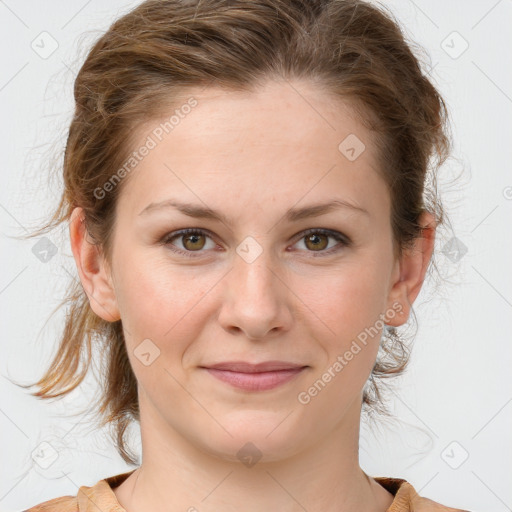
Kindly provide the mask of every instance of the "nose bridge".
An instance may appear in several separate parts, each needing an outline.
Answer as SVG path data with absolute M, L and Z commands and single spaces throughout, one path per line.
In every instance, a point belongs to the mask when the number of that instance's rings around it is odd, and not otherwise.
M 254 299 L 272 298 L 276 291 L 276 280 L 278 280 L 275 274 L 278 269 L 276 269 L 274 254 L 270 245 L 271 237 L 267 236 L 256 237 L 252 236 L 247 236 L 236 248 L 236 255 L 234 258 L 234 270 L 232 278 L 236 287 L 242 287 L 243 292 L 251 296 L 255 294 Z
M 291 317 L 287 301 L 286 287 L 280 274 L 279 260 L 275 255 L 270 245 L 272 237 L 246 237 L 237 247 L 233 260 L 232 270 L 227 276 L 226 287 L 220 320 L 224 327 L 230 329 L 237 328 L 244 331 L 248 338 L 261 338 L 268 332 L 277 328 L 288 328 Z

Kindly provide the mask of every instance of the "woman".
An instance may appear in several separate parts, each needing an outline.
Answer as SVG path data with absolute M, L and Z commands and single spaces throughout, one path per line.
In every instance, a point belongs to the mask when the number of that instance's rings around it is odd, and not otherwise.
M 358 465 L 358 447 L 361 412 L 383 409 L 377 379 L 404 371 L 408 354 L 395 329 L 406 323 L 432 261 L 435 233 L 444 216 L 427 171 L 440 165 L 449 153 L 445 103 L 419 67 L 396 22 L 383 11 L 360 0 L 146 1 L 118 20 L 91 50 L 75 81 L 76 111 L 69 130 L 64 166 L 65 193 L 47 228 L 69 221 L 71 245 L 81 282 L 69 291 L 70 308 L 59 352 L 39 384 L 38 397 L 62 396 L 81 382 L 87 369 L 80 369 L 79 361 L 103 342 L 104 388 L 98 410 L 116 428 L 118 450 L 127 462 L 136 462 L 125 446 L 124 434 L 131 421 L 141 421 L 142 461 L 137 469 L 82 487 L 76 496 L 57 498 L 33 507 L 30 511 L 154 510 L 365 511 L 454 510 L 420 496 L 405 479 L 368 476 Z

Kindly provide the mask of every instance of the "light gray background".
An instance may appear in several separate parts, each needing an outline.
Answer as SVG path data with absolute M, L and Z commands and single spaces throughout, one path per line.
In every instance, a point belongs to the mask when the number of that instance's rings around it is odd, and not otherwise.
M 449 105 L 455 142 L 454 155 L 440 171 L 442 195 L 454 228 L 438 235 L 436 243 L 438 265 L 453 284 L 443 284 L 438 295 L 433 297 L 428 284 L 414 305 L 419 324 L 409 372 L 399 380 L 390 396 L 392 408 L 401 422 L 372 431 L 363 423 L 360 454 L 362 467 L 371 476 L 396 476 L 409 480 L 420 494 L 447 505 L 473 511 L 502 512 L 512 509 L 512 388 L 509 381 L 512 358 L 512 289 L 510 219 L 512 208 L 511 138 L 512 134 L 512 75 L 510 63 L 512 0 L 414 0 L 395 0 L 387 3 L 401 21 L 405 32 L 428 51 L 431 75 Z M 90 44 L 120 15 L 139 2 L 88 0 L 56 0 L 49 2 L 0 0 L 1 73 L 0 78 L 2 181 L 0 192 L 0 217 L 2 224 L 2 269 L 0 279 L 0 305 L 2 314 L 1 427 L 0 511 L 21 510 L 52 497 L 77 493 L 79 486 L 95 484 L 99 479 L 131 469 L 116 453 L 109 439 L 82 415 L 73 416 L 98 389 L 93 375 L 79 391 L 59 402 L 43 402 L 29 396 L 5 377 L 23 383 L 38 378 L 55 349 L 64 311 L 60 311 L 44 324 L 61 298 L 74 266 L 66 237 L 66 227 L 49 235 L 59 252 L 44 264 L 32 250 L 37 240 L 19 241 L 9 237 L 26 233 L 49 213 L 59 197 L 60 184 L 48 185 L 46 175 L 51 156 L 61 155 L 72 110 L 72 81 Z M 51 465 L 37 463 L 37 454 L 48 450 L 48 442 L 59 455 Z M 444 250 L 454 235 L 467 249 L 467 253 Z M 134 447 L 138 447 L 137 428 L 133 430 Z

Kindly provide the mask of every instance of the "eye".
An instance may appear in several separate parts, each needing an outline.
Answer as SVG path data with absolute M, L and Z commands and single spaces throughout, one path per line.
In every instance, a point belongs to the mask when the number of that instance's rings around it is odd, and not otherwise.
M 161 241 L 161 243 L 177 254 L 189 257 L 199 257 L 203 249 L 214 249 L 216 245 L 212 238 L 212 236 L 207 230 L 196 228 L 188 228 L 165 235 Z M 343 248 L 351 245 L 351 240 L 345 235 L 336 231 L 319 228 L 313 228 L 301 233 L 297 243 L 302 242 L 306 248 L 306 252 L 319 254 L 311 254 L 312 257 L 327 256 L 339 251 Z M 328 238 L 336 240 L 339 243 L 329 247 Z M 176 239 L 179 240 L 182 248 L 176 246 L 172 241 Z M 209 248 L 207 245 L 207 238 L 212 242 Z
M 205 239 L 208 238 L 213 241 L 207 231 L 200 229 L 190 228 L 167 234 L 163 239 L 162 243 L 170 248 L 174 252 L 190 257 L 194 257 L 197 255 L 190 254 L 194 252 L 199 252 L 206 246 Z M 175 239 L 180 239 L 183 249 L 178 248 L 170 242 Z M 214 248 L 216 243 L 213 243 L 213 247 L 209 248 Z
M 332 254 L 339 251 L 344 247 L 348 247 L 351 243 L 350 239 L 341 233 L 327 229 L 313 228 L 302 233 L 299 242 L 304 242 L 306 249 L 312 249 L 307 251 L 320 254 L 312 254 L 313 257 L 324 256 Z M 325 250 L 329 245 L 328 239 L 330 238 L 336 240 L 339 244 L 329 247 L 329 250 Z

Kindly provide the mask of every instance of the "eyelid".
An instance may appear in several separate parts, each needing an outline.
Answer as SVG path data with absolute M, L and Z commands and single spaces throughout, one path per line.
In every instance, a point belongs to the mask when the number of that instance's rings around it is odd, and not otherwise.
M 176 238 L 182 237 L 188 234 L 200 234 L 206 236 L 211 239 L 215 242 L 215 237 L 212 232 L 204 228 L 186 228 L 174 231 L 173 231 L 166 234 L 160 239 L 159 243 L 165 246 L 172 245 L 170 241 Z M 171 251 L 180 255 L 184 255 L 186 257 L 197 257 L 201 255 L 204 251 L 185 251 L 181 249 L 173 247 Z
M 346 235 L 337 231 L 325 228 L 310 228 L 302 231 L 293 237 L 294 241 L 293 245 L 310 234 L 314 233 L 318 233 L 337 240 L 338 245 L 327 250 L 317 251 L 306 251 L 313 257 L 327 256 L 336 253 L 342 248 L 349 247 L 352 243 L 351 239 Z M 206 236 L 215 241 L 215 235 L 207 229 L 203 228 L 185 228 L 165 234 L 158 242 L 163 245 L 173 245 L 169 242 L 176 238 L 190 234 L 198 234 Z M 195 251 L 185 251 L 174 246 L 170 251 L 186 257 L 198 257 L 206 251 L 201 250 Z
M 294 245 L 308 235 L 314 233 L 318 233 L 334 239 L 339 243 L 337 245 L 327 250 L 317 251 L 306 251 L 310 257 L 327 257 L 336 254 L 343 249 L 352 245 L 351 239 L 346 235 L 338 231 L 325 228 L 309 228 L 299 233 L 293 245 Z

